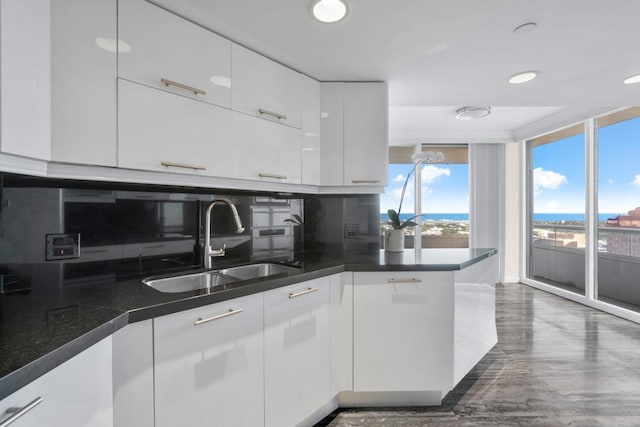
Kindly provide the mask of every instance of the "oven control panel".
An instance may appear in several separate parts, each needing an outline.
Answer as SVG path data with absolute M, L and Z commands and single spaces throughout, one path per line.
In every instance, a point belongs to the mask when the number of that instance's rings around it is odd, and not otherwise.
M 69 233 L 67 234 L 46 234 L 46 261 L 80 258 L 80 233 Z

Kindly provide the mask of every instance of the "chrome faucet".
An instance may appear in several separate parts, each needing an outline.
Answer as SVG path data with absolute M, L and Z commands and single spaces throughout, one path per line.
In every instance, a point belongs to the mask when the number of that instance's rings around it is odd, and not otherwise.
M 212 249 L 210 240 L 211 230 L 211 213 L 214 206 L 221 203 L 227 204 L 231 208 L 237 228 L 236 232 L 239 233 L 245 232 L 236 207 L 231 200 L 224 198 L 213 200 L 208 207 L 205 216 L 205 236 L 204 259 L 204 267 L 209 270 L 212 266 L 211 257 L 225 256 L 226 248 L 226 243 L 220 248 L 216 249 Z

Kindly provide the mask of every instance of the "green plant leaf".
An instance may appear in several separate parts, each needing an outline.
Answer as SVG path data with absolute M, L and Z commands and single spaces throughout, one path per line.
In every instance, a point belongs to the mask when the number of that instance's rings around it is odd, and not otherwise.
M 390 221 L 388 223 L 395 229 L 399 229 L 402 227 L 401 226 L 398 213 L 393 209 L 389 209 L 387 212 Z

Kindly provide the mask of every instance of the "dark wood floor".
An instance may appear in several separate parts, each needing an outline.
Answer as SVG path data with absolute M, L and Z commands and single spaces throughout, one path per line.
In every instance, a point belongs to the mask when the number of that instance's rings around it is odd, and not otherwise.
M 640 426 L 640 325 L 613 316 L 523 285 L 508 284 L 497 286 L 497 326 L 499 342 L 445 399 L 441 407 L 380 410 L 342 410 L 326 418 L 318 426 L 344 427 L 351 426 L 577 426 Z

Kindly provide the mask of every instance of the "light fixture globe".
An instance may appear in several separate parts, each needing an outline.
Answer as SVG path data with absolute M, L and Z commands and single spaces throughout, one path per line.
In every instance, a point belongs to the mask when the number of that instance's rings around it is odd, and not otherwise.
M 487 116 L 491 113 L 491 108 L 487 106 L 466 106 L 468 107 L 463 107 L 456 110 L 456 119 L 461 120 L 469 120 L 483 118 Z
M 347 4 L 342 0 L 317 0 L 312 5 L 312 13 L 315 19 L 323 23 L 335 23 L 341 21 L 347 15 L 348 9 Z

